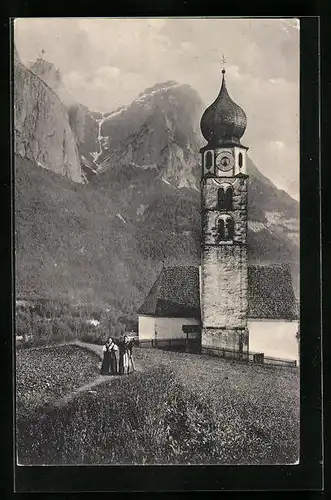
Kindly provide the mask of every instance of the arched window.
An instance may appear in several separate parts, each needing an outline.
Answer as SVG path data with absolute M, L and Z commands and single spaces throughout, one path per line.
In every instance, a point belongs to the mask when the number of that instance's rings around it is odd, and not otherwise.
M 211 151 L 207 151 L 206 155 L 205 156 L 205 165 L 206 169 L 210 170 L 212 168 L 213 164 L 213 156 Z
M 240 168 L 242 168 L 243 164 L 243 157 L 242 153 L 239 153 L 238 159 L 239 167 Z
M 221 210 L 232 210 L 233 208 L 233 189 L 231 184 L 223 184 L 218 190 L 218 209 Z
M 217 223 L 217 239 L 219 241 L 217 242 L 222 241 L 225 239 L 225 220 L 224 222 L 223 218 L 220 218 Z
M 234 221 L 232 217 L 230 216 L 228 216 L 225 223 L 226 227 L 226 239 L 231 240 L 233 240 L 234 234 Z
M 232 217 L 228 215 L 224 216 L 222 216 L 218 219 L 217 224 L 217 242 L 233 240 L 234 234 L 234 221 Z

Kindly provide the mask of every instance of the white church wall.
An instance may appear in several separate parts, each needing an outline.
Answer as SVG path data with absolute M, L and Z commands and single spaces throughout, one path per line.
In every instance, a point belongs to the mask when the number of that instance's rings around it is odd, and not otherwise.
M 138 335 L 140 340 L 150 340 L 155 338 L 155 318 L 150 316 L 139 316 L 138 321 Z
M 299 363 L 299 346 L 296 337 L 296 333 L 298 329 L 298 321 L 289 321 L 273 320 L 275 321 L 262 320 L 258 321 L 250 320 L 248 322 L 249 334 L 249 350 L 252 352 L 263 352 L 265 356 L 276 357 L 286 359 L 297 360 Z
M 182 329 L 183 325 L 200 325 L 200 321 L 194 318 L 155 318 L 155 329 L 157 333 L 157 339 L 182 338 L 186 338 L 186 333 L 184 333 Z

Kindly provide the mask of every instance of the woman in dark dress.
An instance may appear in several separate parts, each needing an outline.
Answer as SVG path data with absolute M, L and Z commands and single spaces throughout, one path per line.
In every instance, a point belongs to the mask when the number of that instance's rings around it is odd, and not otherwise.
M 117 375 L 117 361 L 116 352 L 118 349 L 117 345 L 113 342 L 112 338 L 109 338 L 103 347 L 104 356 L 101 368 L 101 374 L 106 375 Z

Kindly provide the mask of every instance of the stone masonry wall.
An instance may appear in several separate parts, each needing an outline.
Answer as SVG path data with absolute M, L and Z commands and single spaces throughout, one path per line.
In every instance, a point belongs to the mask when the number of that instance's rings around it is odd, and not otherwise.
M 248 302 L 247 251 L 246 246 L 236 245 L 221 245 L 205 248 L 203 252 L 201 269 L 202 277 L 202 318 L 204 327 L 235 328 L 245 328 L 247 321 Z
M 247 178 L 229 178 L 223 179 L 206 178 L 202 183 L 202 201 L 203 213 L 202 217 L 203 237 L 203 245 L 201 269 L 202 287 L 201 293 L 202 325 L 202 350 L 210 351 L 213 347 L 248 354 L 249 344 L 249 336 L 247 328 L 248 298 L 247 228 Z M 234 218 L 234 240 L 216 245 L 215 232 L 216 221 L 220 214 L 217 206 L 218 190 L 223 183 L 231 183 L 233 187 L 233 210 L 226 212 Z M 216 348 L 214 354 L 221 353 Z
M 206 211 L 203 215 L 202 220 L 202 224 L 204 232 L 204 244 L 215 244 L 215 238 L 217 234 L 217 223 L 220 213 L 216 211 Z M 235 211 L 228 211 L 227 214 L 231 215 L 234 221 L 234 242 L 246 243 L 247 235 L 247 216 L 245 211 L 241 210 Z
M 220 350 L 221 349 L 229 350 L 231 356 L 231 351 L 236 351 L 248 355 L 249 349 L 249 333 L 247 329 L 238 330 L 230 329 L 221 329 L 203 328 L 202 333 L 202 352 L 211 353 L 221 355 L 226 355 L 227 353 L 223 354 Z
M 247 196 L 248 178 L 240 177 L 242 178 L 229 178 L 219 179 L 209 178 L 205 179 L 202 185 L 202 197 L 203 207 L 208 210 L 217 210 L 217 192 L 223 183 L 232 184 L 233 188 L 233 210 L 242 210 L 247 211 Z
M 234 218 L 234 242 L 246 243 L 247 237 L 247 178 L 238 178 L 216 179 L 208 178 L 202 184 L 202 205 L 204 208 L 202 216 L 202 225 L 204 237 L 204 244 L 215 244 L 215 230 L 217 219 L 221 212 L 217 211 L 217 191 L 223 183 L 231 183 L 233 187 L 233 210 L 226 212 Z

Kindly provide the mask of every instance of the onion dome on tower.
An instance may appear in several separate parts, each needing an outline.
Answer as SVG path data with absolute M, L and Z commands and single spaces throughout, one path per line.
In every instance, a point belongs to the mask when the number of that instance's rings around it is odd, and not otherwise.
M 200 125 L 202 134 L 210 146 L 235 145 L 240 145 L 240 140 L 244 133 L 247 125 L 247 119 L 244 110 L 231 99 L 226 88 L 225 77 L 225 70 L 223 69 L 222 83 L 220 91 L 216 99 L 205 111 L 201 119 Z

